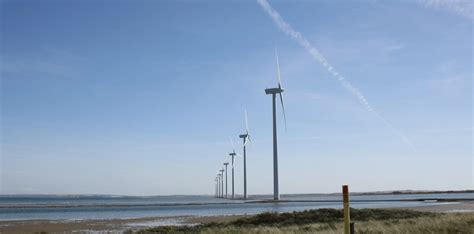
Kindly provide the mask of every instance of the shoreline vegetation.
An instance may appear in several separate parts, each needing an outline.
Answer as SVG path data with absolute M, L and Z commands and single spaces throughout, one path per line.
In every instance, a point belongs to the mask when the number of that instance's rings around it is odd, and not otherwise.
M 234 220 L 219 222 L 212 222 L 189 226 L 162 226 L 140 230 L 139 232 L 128 231 L 128 233 L 137 233 L 141 234 L 150 233 L 343 233 L 343 211 L 339 209 L 318 209 L 295 212 L 281 213 L 263 213 L 251 216 L 238 218 Z M 356 233 L 474 233 L 474 213 L 440 213 L 426 212 L 404 209 L 351 209 L 351 221 L 355 222 L 355 227 Z

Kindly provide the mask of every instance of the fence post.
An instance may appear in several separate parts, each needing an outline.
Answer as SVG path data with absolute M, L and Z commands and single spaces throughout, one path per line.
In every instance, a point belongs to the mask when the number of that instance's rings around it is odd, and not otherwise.
M 344 233 L 347 234 L 351 234 L 350 229 L 350 215 L 349 196 L 349 192 L 348 185 L 343 185 L 342 187 L 343 199 L 344 217 Z

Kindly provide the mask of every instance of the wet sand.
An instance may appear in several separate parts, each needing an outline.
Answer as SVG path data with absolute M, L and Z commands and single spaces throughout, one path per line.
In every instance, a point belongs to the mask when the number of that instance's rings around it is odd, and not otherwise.
M 130 230 L 137 230 L 144 229 L 148 227 L 166 225 L 195 225 L 200 223 L 221 222 L 229 222 L 245 216 L 246 215 L 235 215 L 231 216 L 190 216 L 168 217 L 151 217 L 143 218 L 121 219 L 91 220 L 33 220 L 11 221 L 0 221 L 0 233 L 31 233 L 35 232 L 64 233 L 74 232 L 85 233 L 97 232 L 104 233 L 118 233 Z M 474 201 L 468 201 L 457 204 L 432 205 L 394 208 L 392 209 L 406 209 L 430 212 L 474 212 Z
M 438 212 L 436 213 L 445 212 L 474 212 L 474 201 L 468 201 L 466 202 L 461 202 L 458 204 L 437 205 L 416 206 L 408 207 L 400 207 L 396 209 L 406 209 L 419 211 L 430 212 Z
M 22 233 L 45 232 L 51 233 L 78 232 L 83 233 L 96 231 L 113 233 L 122 232 L 128 230 L 140 230 L 151 226 L 170 225 L 178 225 L 187 224 L 186 220 L 192 217 L 183 216 L 179 217 L 150 217 L 144 218 L 122 219 L 90 220 L 36 220 L 0 221 L 0 233 Z

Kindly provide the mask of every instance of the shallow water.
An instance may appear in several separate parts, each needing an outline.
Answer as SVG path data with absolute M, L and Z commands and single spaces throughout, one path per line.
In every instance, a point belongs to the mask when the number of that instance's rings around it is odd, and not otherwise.
M 141 197 L 119 196 L 61 196 L 57 195 L 25 196 L 0 196 L 0 220 L 18 220 L 41 219 L 55 220 L 110 219 L 140 218 L 145 217 L 195 216 L 228 215 L 254 214 L 268 211 L 277 212 L 300 211 L 308 209 L 329 208 L 342 208 L 341 195 L 310 195 L 283 195 L 281 200 L 287 200 L 291 202 L 271 203 L 262 203 L 258 202 L 246 203 L 242 200 L 219 199 L 209 196 L 157 196 Z M 402 201 L 413 199 L 435 200 L 440 199 L 474 199 L 474 193 L 447 193 L 445 194 L 421 194 L 399 195 L 357 195 L 351 196 L 351 207 L 358 208 L 377 208 L 400 207 L 427 205 L 456 204 L 454 203 L 411 201 Z M 272 196 L 254 196 L 251 201 L 268 199 Z

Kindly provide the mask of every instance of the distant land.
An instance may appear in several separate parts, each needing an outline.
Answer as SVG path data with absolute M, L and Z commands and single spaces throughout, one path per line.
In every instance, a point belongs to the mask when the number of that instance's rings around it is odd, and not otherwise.
M 392 191 L 381 191 L 359 192 L 350 192 L 351 195 L 389 195 L 410 194 L 440 194 L 449 193 L 447 194 L 456 193 L 474 193 L 474 190 L 394 190 Z M 284 196 L 290 196 L 311 195 L 339 195 L 342 193 L 338 192 L 334 192 L 336 193 L 312 193 L 290 194 L 281 194 Z M 268 196 L 272 194 L 254 194 L 256 195 L 251 195 L 254 196 Z
M 381 195 L 388 194 L 386 195 L 401 194 L 429 194 L 448 193 L 474 193 L 474 190 L 444 190 L 446 191 L 440 190 L 397 190 L 393 191 L 386 191 L 366 192 L 358 192 L 352 193 L 350 194 L 363 195 Z
M 474 190 L 448 190 L 444 191 L 440 190 L 398 190 L 394 191 L 389 191 L 371 192 L 367 192 L 353 193 L 351 194 L 364 195 L 374 195 L 381 194 L 379 195 L 388 194 L 428 194 L 447 193 L 474 193 Z
M 75 196 L 88 197 L 101 197 L 99 196 L 110 197 L 122 198 L 133 197 L 177 197 L 200 196 L 214 196 L 209 194 L 187 195 L 182 194 L 170 195 L 124 195 L 102 194 L 0 194 L 0 197 L 19 196 L 69 196 L 73 197 Z M 382 191 L 360 192 L 350 192 L 351 195 L 389 195 L 412 194 L 440 194 L 463 193 L 474 193 L 474 190 L 394 190 L 392 191 Z M 317 195 L 340 195 L 341 193 L 334 192 L 336 193 L 311 193 L 289 194 L 282 194 L 282 196 L 286 196 Z M 251 197 L 271 196 L 271 194 L 250 194 Z M 241 194 L 236 194 L 237 197 L 241 196 Z

